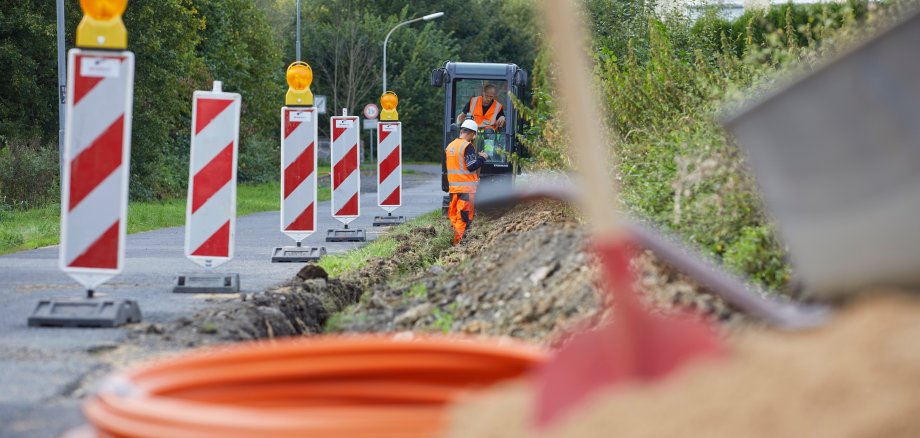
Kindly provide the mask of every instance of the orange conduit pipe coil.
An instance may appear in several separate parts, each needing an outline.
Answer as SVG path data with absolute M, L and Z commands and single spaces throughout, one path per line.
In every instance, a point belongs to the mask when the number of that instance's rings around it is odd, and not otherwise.
M 506 379 L 522 377 L 546 359 L 546 352 L 515 342 L 477 341 L 453 338 L 417 337 L 409 339 L 375 336 L 304 338 L 243 344 L 202 350 L 180 357 L 160 361 L 109 377 L 101 386 L 98 392 L 84 403 L 84 413 L 91 426 L 71 436 L 177 438 L 220 437 L 432 437 L 442 432 L 447 406 L 462 395 Z

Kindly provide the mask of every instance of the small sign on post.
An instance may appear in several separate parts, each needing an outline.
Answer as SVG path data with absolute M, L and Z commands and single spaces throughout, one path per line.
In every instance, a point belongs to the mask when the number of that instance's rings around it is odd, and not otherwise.
M 365 106 L 363 112 L 365 119 L 377 119 L 379 112 L 379 108 L 375 104 L 371 103 Z
M 365 130 L 375 131 L 377 128 L 378 120 L 376 119 L 363 119 L 362 122 L 362 129 Z
M 314 95 L 314 107 L 318 113 L 316 114 L 325 115 L 327 112 L 327 99 L 325 95 Z

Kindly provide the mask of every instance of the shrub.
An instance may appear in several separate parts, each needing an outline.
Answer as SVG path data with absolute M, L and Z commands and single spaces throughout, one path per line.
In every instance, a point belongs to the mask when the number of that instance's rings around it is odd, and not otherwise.
M 902 0 L 880 6 L 861 0 L 840 4 L 801 5 L 793 4 L 774 6 L 765 11 L 752 10 L 732 22 L 719 17 L 717 9 L 708 10 L 696 20 L 674 14 L 662 17 L 654 13 L 654 2 L 643 0 L 585 0 L 594 33 L 593 46 L 600 86 L 607 101 L 609 123 L 618 135 L 616 170 L 623 203 L 630 211 L 682 236 L 686 240 L 724 262 L 727 268 L 771 288 L 782 288 L 790 276 L 782 245 L 775 236 L 744 158 L 717 120 L 728 108 L 769 88 L 777 77 L 794 67 L 810 65 L 863 37 L 859 34 L 880 24 L 867 15 L 874 8 L 901 13 L 912 0 Z M 534 92 L 530 107 L 522 112 L 531 126 L 523 143 L 528 146 L 536 167 L 561 168 L 570 165 L 552 97 L 552 68 L 542 53 L 534 70 Z
M 761 284 L 774 286 L 785 284 L 790 278 L 790 270 L 786 263 L 783 249 L 775 238 L 774 232 L 766 226 L 743 227 L 737 240 L 731 243 L 725 252 L 723 260 L 726 267 L 736 273 L 749 275 L 752 280 Z
M 27 143 L 16 143 L 8 144 L 0 149 L 0 209 L 4 204 L 9 208 L 23 209 L 43 206 L 50 201 L 57 199 L 60 195 L 60 184 L 58 164 L 59 159 L 57 145 L 45 147 L 40 147 L 37 142 Z
M 257 135 L 253 135 L 246 138 L 240 138 L 240 144 L 238 166 L 238 180 L 242 183 L 256 183 L 273 182 L 279 180 L 280 153 L 278 141 L 273 138 L 267 138 Z

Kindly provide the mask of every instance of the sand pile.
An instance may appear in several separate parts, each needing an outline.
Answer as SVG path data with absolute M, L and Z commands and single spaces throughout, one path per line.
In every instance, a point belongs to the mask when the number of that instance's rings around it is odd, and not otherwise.
M 602 393 L 544 434 L 538 434 L 527 427 L 532 394 L 523 384 L 509 386 L 458 408 L 449 437 L 508 437 L 521 436 L 570 437 L 612 436 L 631 437 L 776 437 L 797 436 L 820 437 L 920 437 L 920 299 L 891 295 L 850 305 L 826 327 L 806 332 L 790 333 L 759 331 L 739 335 L 731 341 L 731 356 L 718 363 L 696 363 L 666 380 L 646 385 L 634 385 Z

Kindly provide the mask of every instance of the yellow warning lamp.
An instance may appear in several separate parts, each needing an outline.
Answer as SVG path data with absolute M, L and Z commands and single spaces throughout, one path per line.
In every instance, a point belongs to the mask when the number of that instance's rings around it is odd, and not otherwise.
M 127 7 L 127 0 L 79 0 L 84 15 L 76 30 L 76 47 L 86 48 L 127 49 L 127 31 L 121 17 Z
M 288 68 L 286 74 L 286 79 L 289 85 L 289 88 L 286 94 L 285 100 L 285 104 L 289 106 L 314 106 L 314 97 L 309 88 L 312 82 L 313 76 L 311 67 L 307 63 L 300 61 L 294 61 Z
M 393 91 L 388 91 L 382 95 L 380 99 L 382 109 L 380 116 L 380 121 L 398 121 L 398 113 L 396 109 L 398 102 L 398 97 Z

